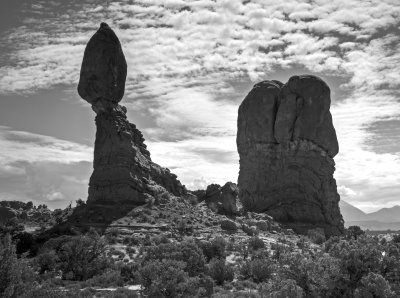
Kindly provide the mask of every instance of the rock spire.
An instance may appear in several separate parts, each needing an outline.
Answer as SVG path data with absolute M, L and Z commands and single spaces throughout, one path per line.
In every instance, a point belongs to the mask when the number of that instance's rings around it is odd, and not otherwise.
M 152 162 L 149 152 L 146 147 L 142 133 L 131 123 L 126 118 L 127 109 L 119 104 L 124 94 L 127 66 L 120 42 L 112 29 L 107 24 L 102 23 L 97 31 L 89 41 L 85 50 L 81 69 L 78 90 L 79 95 L 91 105 L 96 114 L 95 122 L 97 127 L 94 153 L 93 172 L 90 178 L 88 204 L 121 204 L 140 205 L 153 200 L 165 192 L 178 196 L 186 194 L 186 189 L 169 170 Z

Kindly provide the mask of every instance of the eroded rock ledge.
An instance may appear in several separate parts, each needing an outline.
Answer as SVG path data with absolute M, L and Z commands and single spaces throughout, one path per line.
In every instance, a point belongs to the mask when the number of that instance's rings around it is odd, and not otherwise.
M 264 81 L 255 85 L 239 107 L 238 120 L 237 145 L 240 158 L 240 169 L 238 182 L 239 196 L 245 210 L 268 213 L 278 221 L 300 232 L 319 227 L 324 229 L 327 235 L 335 235 L 343 233 L 343 223 L 338 204 L 340 198 L 337 192 L 336 182 L 333 176 L 335 165 L 333 158 L 338 152 L 338 143 L 330 112 L 330 89 L 320 78 L 308 75 L 291 77 L 286 84 L 276 81 Z

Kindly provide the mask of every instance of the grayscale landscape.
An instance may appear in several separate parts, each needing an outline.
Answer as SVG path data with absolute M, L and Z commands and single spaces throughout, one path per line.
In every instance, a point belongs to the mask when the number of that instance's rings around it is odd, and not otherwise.
M 237 298 L 324 297 L 389 298 L 400 297 L 400 30 L 400 3 L 392 0 L 275 1 L 211 0 L 84 0 L 80 1 L 2 0 L 0 10 L 0 298 L 25 297 L 192 297 Z

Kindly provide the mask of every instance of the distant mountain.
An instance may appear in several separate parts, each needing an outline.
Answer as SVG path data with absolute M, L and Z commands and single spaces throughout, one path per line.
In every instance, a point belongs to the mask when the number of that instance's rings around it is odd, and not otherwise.
M 340 208 L 346 227 L 350 226 L 355 225 L 359 226 L 364 229 L 375 230 L 385 230 L 389 229 L 394 230 L 400 230 L 400 206 L 394 206 L 390 208 L 383 208 L 375 212 L 370 213 L 366 213 L 345 201 L 341 200 L 339 203 Z
M 367 219 L 367 214 L 365 213 L 361 210 L 343 200 L 339 200 L 339 205 L 341 212 L 341 213 L 345 222 L 354 221 L 362 221 Z
M 368 219 L 370 220 L 374 220 L 382 222 L 400 222 L 400 206 L 397 205 L 390 208 L 383 208 L 375 212 L 371 213 L 368 214 Z

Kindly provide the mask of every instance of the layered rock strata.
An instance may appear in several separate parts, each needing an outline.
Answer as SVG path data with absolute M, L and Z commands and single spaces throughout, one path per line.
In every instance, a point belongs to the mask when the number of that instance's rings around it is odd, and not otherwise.
M 291 77 L 286 84 L 276 81 L 264 81 L 255 85 L 239 107 L 238 119 L 237 145 L 240 158 L 240 169 L 238 181 L 239 197 L 245 210 L 266 213 L 274 217 L 274 219 L 297 231 L 303 233 L 310 229 L 322 227 L 327 235 L 337 235 L 343 232 L 343 221 L 338 204 L 340 199 L 333 174 L 335 170 L 334 156 L 339 152 L 338 143 L 330 112 L 330 90 L 326 83 L 317 77 L 308 75 Z
M 95 120 L 97 129 L 94 152 L 93 172 L 89 184 L 89 191 L 88 204 L 127 204 L 138 205 L 143 204 L 151 200 L 155 200 L 166 191 L 174 195 L 179 196 L 186 194 L 186 189 L 169 170 L 152 162 L 149 152 L 146 147 L 142 133 L 135 126 L 126 119 L 126 108 L 118 104 L 122 99 L 124 92 L 127 68 L 123 52 L 119 41 L 117 37 L 107 24 L 102 23 L 99 29 L 90 40 L 85 50 L 80 76 L 78 91 L 81 97 L 91 104 L 96 114 Z

